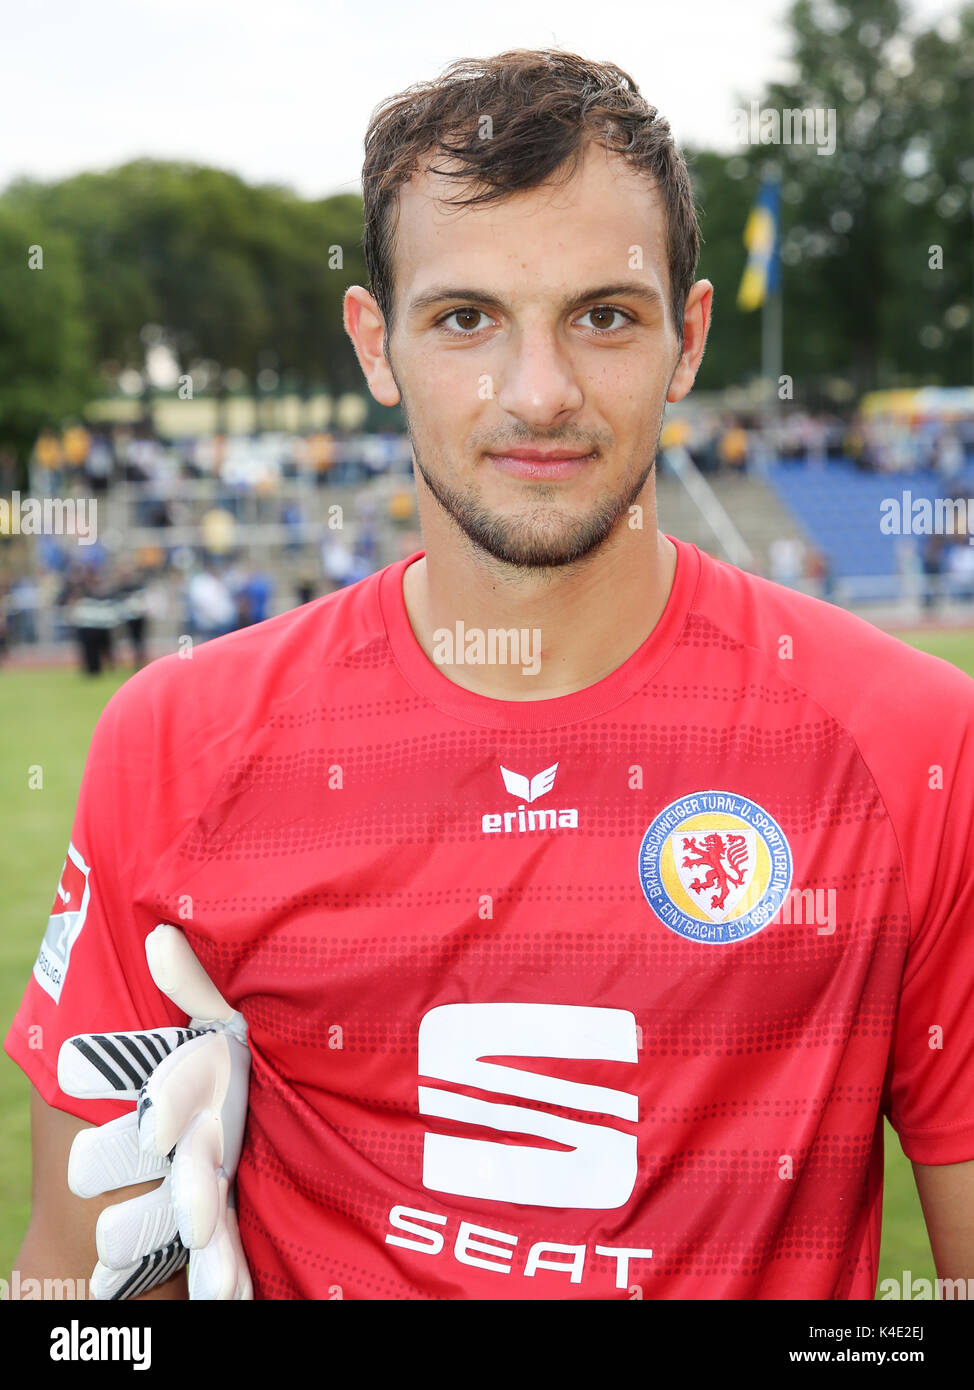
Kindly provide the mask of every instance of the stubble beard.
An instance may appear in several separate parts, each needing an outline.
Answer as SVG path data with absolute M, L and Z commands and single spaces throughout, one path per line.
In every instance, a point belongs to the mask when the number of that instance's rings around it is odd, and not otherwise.
M 414 442 L 413 449 L 417 468 L 432 496 L 460 530 L 477 549 L 503 565 L 522 570 L 549 570 L 576 564 L 600 549 L 628 515 L 655 466 L 656 452 L 622 493 L 601 498 L 592 510 L 581 516 L 570 515 L 545 505 L 556 489 L 542 485 L 537 488 L 534 505 L 530 511 L 513 518 L 492 512 L 475 497 L 452 488 L 433 476 L 423 462 Z
M 493 513 L 476 498 L 462 493 L 434 477 L 422 459 L 409 418 L 404 395 L 400 386 L 400 404 L 417 469 L 430 493 L 444 512 L 477 550 L 504 566 L 519 570 L 543 571 L 563 568 L 580 562 L 600 549 L 630 512 L 655 467 L 662 424 L 662 411 L 651 457 L 621 494 L 601 498 L 593 511 L 583 516 L 563 515 L 560 525 L 552 526 L 553 510 L 545 508 L 545 502 L 555 495 L 555 488 L 540 486 L 536 494 L 537 509 L 514 519 Z

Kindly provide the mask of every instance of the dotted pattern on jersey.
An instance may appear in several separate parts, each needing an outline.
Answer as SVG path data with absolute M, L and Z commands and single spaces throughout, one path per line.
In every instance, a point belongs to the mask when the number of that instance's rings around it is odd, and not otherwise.
M 879 793 L 851 737 L 828 713 L 702 614 L 691 613 L 679 644 L 645 687 L 606 715 L 548 733 L 483 729 L 437 711 L 402 681 L 384 638 L 358 646 L 260 722 L 172 851 L 160 859 L 150 891 L 161 917 L 179 922 L 217 986 L 247 1018 L 254 1055 L 250 1122 L 239 1174 L 241 1228 L 260 1297 L 327 1297 L 335 1285 L 348 1297 L 614 1297 L 615 1261 L 594 1254 L 595 1244 L 654 1248 L 629 1280 L 662 1297 L 832 1297 L 853 1279 L 873 1217 L 862 1196 L 875 1164 L 874 1138 L 910 921 L 898 849 Z M 630 1011 L 638 1028 L 638 1062 L 521 1063 L 524 1068 L 636 1093 L 639 1124 L 610 1123 L 639 1137 L 636 1187 L 623 1212 L 543 1208 L 451 1195 L 423 1187 L 425 1133 L 472 1133 L 417 1113 L 419 1020 L 439 1005 L 488 1001 L 585 1005 Z M 708 788 L 744 795 L 773 815 L 791 844 L 796 888 L 835 892 L 835 931 L 778 919 L 749 939 L 718 948 L 677 936 L 654 915 L 640 888 L 636 859 L 643 833 L 664 805 Z M 452 1250 L 462 1220 L 518 1235 L 509 1277 L 459 1264 Z M 387 1245 L 391 1211 L 397 1204 L 444 1216 L 443 1249 L 434 1255 Z M 586 1244 L 583 1284 L 556 1273 L 523 1276 L 526 1251 L 536 1240 Z M 554 785 L 534 805 L 506 792 L 500 766 L 530 778 L 557 762 Z M 606 1117 L 458 1085 L 446 1088 L 528 1110 L 605 1124 Z M 520 831 L 517 807 L 575 811 L 578 825 Z M 482 817 L 507 814 L 502 830 L 485 834 Z M 192 898 L 191 920 L 176 914 L 186 894 Z

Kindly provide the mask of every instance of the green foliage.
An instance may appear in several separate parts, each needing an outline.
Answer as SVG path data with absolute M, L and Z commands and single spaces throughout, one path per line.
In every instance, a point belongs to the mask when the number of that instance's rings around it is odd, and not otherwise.
M 91 327 L 87 364 L 92 377 L 98 367 L 115 377 L 123 368 L 143 369 L 147 325 L 174 352 L 182 372 L 191 373 L 203 363 L 215 365 L 217 377 L 232 367 L 253 383 L 261 367 L 270 367 L 305 391 L 353 389 L 362 383 L 342 322 L 342 301 L 346 287 L 367 278 L 361 250 L 361 198 L 346 195 L 309 203 L 276 186 L 253 187 L 232 173 L 186 163 L 141 159 L 104 173 L 86 173 L 49 185 L 21 179 L 0 198 L 8 219 L 52 228 L 60 247 L 73 246 L 71 297 L 63 293 L 58 305 L 66 336 L 88 322 Z M 64 408 L 51 383 L 61 374 L 48 369 L 34 374 L 33 389 L 46 402 L 46 419 L 56 420 Z M 28 305 L 24 317 L 0 326 L 10 352 L 19 353 L 33 325 Z M 0 247 L 8 273 L 24 261 L 16 236 Z
M 798 0 L 789 13 L 791 79 L 760 92 L 740 93 L 741 108 L 758 98 L 762 109 L 835 111 L 835 153 L 822 155 L 810 144 L 747 145 L 731 156 L 699 155 L 691 167 L 706 246 L 700 273 L 716 283 L 714 323 L 699 380 L 700 387 L 723 387 L 756 373 L 760 362 L 760 314 L 738 311 L 735 298 L 746 256 L 741 240 L 747 208 L 769 164 L 778 166 L 782 181 L 782 216 L 784 370 L 798 382 L 803 404 L 817 406 L 828 378 L 845 377 L 857 391 L 900 384 L 969 384 L 972 378 L 971 316 L 974 167 L 970 135 L 974 98 L 974 6 L 959 12 L 959 37 L 948 40 L 935 30 L 916 33 L 900 0 L 858 0 L 853 4 Z M 930 268 L 930 247 L 943 247 L 943 270 Z
M 75 247 L 70 237 L 51 228 L 41 216 L 0 204 L 0 450 L 6 447 L 22 462 L 40 428 L 80 413 L 93 388 L 89 323 L 83 305 L 83 294 Z

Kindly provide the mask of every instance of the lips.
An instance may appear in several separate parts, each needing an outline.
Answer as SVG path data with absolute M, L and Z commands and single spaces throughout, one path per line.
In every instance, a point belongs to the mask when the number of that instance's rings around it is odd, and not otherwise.
M 503 454 L 487 454 L 488 458 L 499 471 L 519 478 L 551 481 L 574 476 L 595 458 L 594 452 L 587 454 L 564 452 L 546 454 L 540 451 L 526 450 L 522 452 Z

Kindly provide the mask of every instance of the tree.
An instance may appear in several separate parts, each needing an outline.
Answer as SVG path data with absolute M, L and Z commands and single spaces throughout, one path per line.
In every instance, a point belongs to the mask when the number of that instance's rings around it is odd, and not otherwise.
M 17 464 L 16 486 L 28 488 L 28 458 L 37 435 L 44 427 L 57 427 L 67 416 L 79 415 L 97 387 L 91 329 L 85 313 L 83 284 L 72 240 L 47 226 L 39 215 L 0 205 L 0 450 L 13 455 Z

